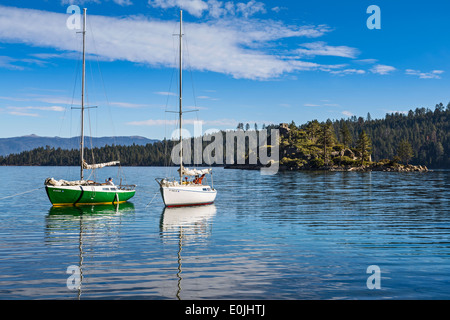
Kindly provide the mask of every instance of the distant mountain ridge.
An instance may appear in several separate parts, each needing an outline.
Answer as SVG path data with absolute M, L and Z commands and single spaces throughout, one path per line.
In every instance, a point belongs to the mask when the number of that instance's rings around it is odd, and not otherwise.
M 79 145 L 80 137 L 63 138 L 61 137 L 43 137 L 32 134 L 24 136 L 5 138 L 0 138 L 0 156 L 5 156 L 11 154 L 16 154 L 24 151 L 28 151 L 36 148 L 49 146 L 55 148 L 68 149 L 66 150 L 77 149 L 81 146 Z M 154 139 L 150 139 L 139 136 L 128 136 L 106 137 L 89 137 L 85 137 L 85 147 L 91 147 L 91 138 L 92 140 L 92 147 L 103 147 L 107 145 L 117 145 L 130 146 L 134 144 L 137 145 L 141 145 L 152 144 L 160 140 Z

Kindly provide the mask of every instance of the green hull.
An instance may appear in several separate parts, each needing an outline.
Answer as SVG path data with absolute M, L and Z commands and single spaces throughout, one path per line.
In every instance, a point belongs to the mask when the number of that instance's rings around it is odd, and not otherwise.
M 71 205 L 101 204 L 108 204 L 121 203 L 127 201 L 135 195 L 135 190 L 122 190 L 118 188 L 114 188 L 115 190 L 111 191 L 112 188 L 104 188 L 84 186 L 70 187 L 59 186 L 61 187 L 46 186 L 46 192 L 51 203 L 56 206 Z

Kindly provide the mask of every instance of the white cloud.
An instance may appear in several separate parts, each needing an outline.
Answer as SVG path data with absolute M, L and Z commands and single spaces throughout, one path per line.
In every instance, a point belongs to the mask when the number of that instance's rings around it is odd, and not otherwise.
M 148 106 L 144 104 L 138 104 L 126 102 L 109 102 L 109 105 L 116 106 L 116 107 L 129 108 L 138 108 Z
M 11 115 L 22 116 L 39 117 L 39 115 L 35 113 L 30 113 L 15 111 L 11 111 L 7 113 Z
M 38 102 L 55 105 L 55 104 L 70 105 L 79 105 L 81 104 L 80 100 L 67 97 L 59 96 L 42 95 L 38 94 L 34 94 L 28 93 L 30 94 L 26 94 L 26 97 L 16 97 L 0 96 L 0 99 L 5 100 L 20 102 Z M 53 108 L 51 107 L 40 107 L 43 108 Z M 52 110 L 55 111 L 61 111 L 59 110 Z M 26 108 L 31 108 L 30 106 Z M 36 106 L 32 108 L 37 108 Z M 61 106 L 57 108 L 62 108 Z M 45 109 L 40 109 L 43 110 Z
M 195 70 L 210 71 L 227 74 L 236 78 L 259 79 L 274 78 L 289 72 L 327 68 L 337 68 L 301 61 L 294 57 L 282 57 L 269 53 L 268 46 L 277 40 L 294 37 L 320 37 L 331 30 L 326 25 L 310 26 L 287 26 L 280 22 L 271 20 L 254 20 L 229 18 L 197 23 L 185 23 L 185 32 L 189 45 L 190 68 Z M 137 16 L 131 16 L 119 18 L 92 15 L 88 15 L 88 31 L 87 54 L 97 54 L 101 59 L 123 60 L 155 66 L 173 66 L 175 61 L 172 36 L 176 21 L 163 21 Z M 0 42 L 26 43 L 33 46 L 53 48 L 65 52 L 79 52 L 80 37 L 75 30 L 69 30 L 66 26 L 67 14 L 0 6 Z M 12 62 L 5 60 L 2 65 L 9 66 Z M 95 47 L 92 43 L 91 33 L 95 36 Z
M 238 121 L 234 119 L 228 119 L 206 120 L 201 120 L 187 119 L 183 120 L 183 124 L 188 125 L 192 125 L 196 123 L 201 123 L 202 125 L 215 126 L 233 126 L 237 125 Z M 157 126 L 174 125 L 178 124 L 178 120 L 174 120 L 150 119 L 148 120 L 138 121 L 134 121 L 126 123 L 127 125 L 138 126 Z
M 342 111 L 341 113 L 346 116 L 350 117 L 354 115 L 354 114 L 349 111 Z
M 148 3 L 153 7 L 167 9 L 176 7 L 185 10 L 193 16 L 200 17 L 206 13 L 214 18 L 218 18 L 228 16 L 241 16 L 247 18 L 258 13 L 264 13 L 266 12 L 264 3 L 252 0 L 246 3 L 242 2 L 234 3 L 236 2 L 230 1 L 224 2 L 216 0 L 149 0 Z
M 330 73 L 335 74 L 341 75 L 356 74 L 365 74 L 366 72 L 365 70 L 357 69 L 343 69 L 345 70 L 340 70 L 330 71 Z
M 339 104 L 331 103 L 326 103 L 328 104 L 324 104 L 324 106 L 333 107 L 339 107 L 340 105 Z
M 408 75 L 414 75 L 419 76 L 420 79 L 441 79 L 441 76 L 439 76 L 445 72 L 442 70 L 434 70 L 430 72 L 426 73 L 419 70 L 408 69 L 404 72 Z
M 208 6 L 206 2 L 201 0 L 149 0 L 148 2 L 151 6 L 165 9 L 169 8 L 178 7 L 189 12 L 192 15 L 199 17 L 203 14 L 204 11 L 208 9 Z
M 396 68 L 391 66 L 378 64 L 379 65 L 376 65 L 372 68 L 369 70 L 373 73 L 382 75 L 386 75 L 396 70 Z
M 9 106 L 5 109 L 11 110 L 13 110 L 8 113 L 15 115 L 34 116 L 38 116 L 38 114 L 34 114 L 28 113 L 25 111 L 33 110 L 50 111 L 61 112 L 65 111 L 65 108 L 60 106 L 29 106 L 23 107 Z
M 283 10 L 287 10 L 287 9 L 286 7 L 282 7 L 276 6 L 272 8 L 271 7 L 271 11 L 278 13 Z
M 154 92 L 154 94 L 162 95 L 167 96 L 167 95 L 171 96 L 175 96 L 178 95 L 172 92 Z
M 312 104 L 308 103 L 303 105 L 306 107 L 320 107 L 320 105 L 316 104 Z
M 61 4 L 64 5 L 73 5 L 71 4 L 78 5 L 83 5 L 87 3 L 94 3 L 98 4 L 102 2 L 101 0 L 61 0 Z M 111 0 L 115 3 L 122 6 L 128 6 L 133 4 L 131 0 Z M 102 0 L 105 1 L 110 1 L 108 0 Z
M 112 0 L 117 4 L 123 6 L 128 6 L 133 4 L 131 0 Z
M 379 60 L 375 59 L 358 59 L 360 60 L 355 60 L 355 62 L 362 64 L 373 64 L 377 62 Z
M 13 70 L 24 70 L 24 67 L 16 65 L 15 62 L 18 60 L 7 56 L 0 56 L 0 68 L 3 68 Z
M 301 56 L 331 56 L 351 58 L 355 58 L 359 54 L 359 50 L 355 48 L 350 47 L 346 46 L 328 46 L 325 42 L 319 41 L 318 42 L 308 43 L 302 44 L 301 46 L 307 49 L 298 49 L 293 51 Z
M 40 59 L 29 58 L 25 58 L 19 59 L 6 56 L 0 56 L 0 68 L 4 68 L 12 70 L 24 70 L 28 68 L 29 67 L 24 67 L 23 64 L 27 65 L 37 65 L 42 66 L 47 64 L 48 62 L 40 60 Z

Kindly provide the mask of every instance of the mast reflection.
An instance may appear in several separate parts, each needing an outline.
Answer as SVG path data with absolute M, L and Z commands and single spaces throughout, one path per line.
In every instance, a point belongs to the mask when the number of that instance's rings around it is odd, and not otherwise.
M 46 242 L 50 244 L 72 243 L 74 231 L 78 231 L 78 254 L 79 258 L 78 263 L 79 275 L 76 298 L 80 301 L 82 293 L 83 272 L 84 260 L 84 249 L 87 239 L 93 239 L 92 235 L 98 233 L 97 228 L 98 225 L 104 225 L 109 223 L 114 224 L 118 218 L 120 223 L 121 215 L 134 213 L 134 204 L 129 202 L 118 204 L 96 205 L 50 207 L 46 220 Z
M 183 242 L 190 241 L 194 241 L 201 237 L 209 237 L 211 233 L 212 219 L 216 213 L 216 208 L 214 204 L 204 206 L 172 208 L 165 207 L 161 215 L 160 228 L 162 239 L 167 240 L 173 239 L 173 235 L 177 235 L 178 243 L 177 261 L 178 265 L 176 277 L 178 278 L 177 285 L 176 299 L 181 300 L 182 265 L 182 252 Z

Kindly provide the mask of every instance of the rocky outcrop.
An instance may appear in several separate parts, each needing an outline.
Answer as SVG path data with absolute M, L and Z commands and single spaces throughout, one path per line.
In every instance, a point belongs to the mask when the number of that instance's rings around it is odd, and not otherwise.
M 334 166 L 327 169 L 330 171 L 372 171 L 395 172 L 426 172 L 430 170 L 425 166 L 419 165 L 415 165 L 407 164 L 409 165 L 398 164 L 390 165 L 384 164 L 380 165 L 380 164 L 375 163 L 370 165 L 356 166 L 343 166 L 345 167 Z

